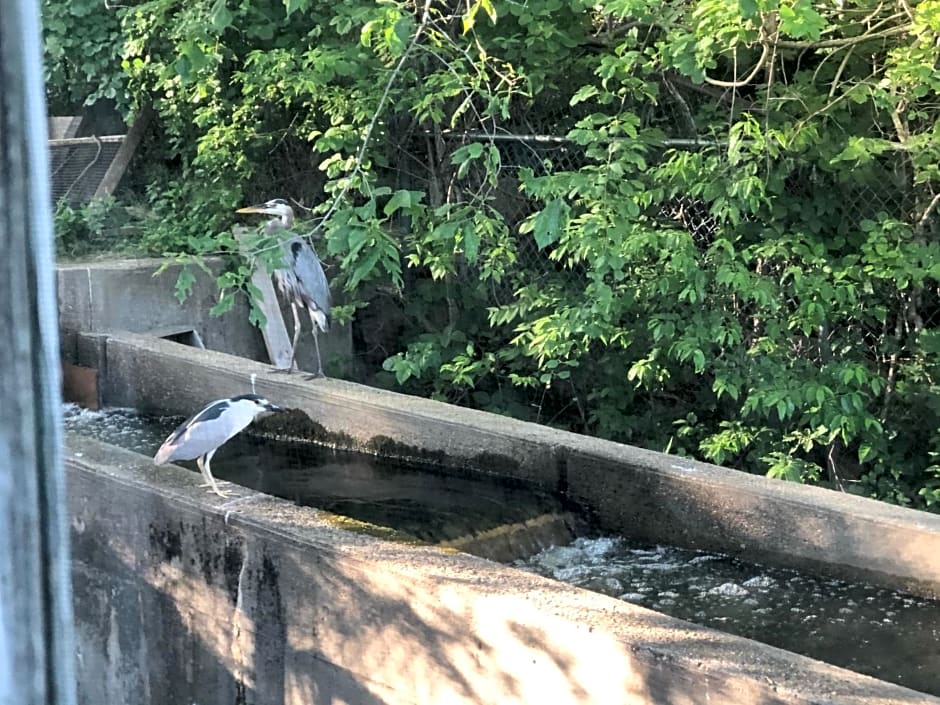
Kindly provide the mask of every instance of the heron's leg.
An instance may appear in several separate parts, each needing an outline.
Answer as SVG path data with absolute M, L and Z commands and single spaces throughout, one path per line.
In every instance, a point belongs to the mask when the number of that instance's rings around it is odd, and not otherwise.
M 307 379 L 325 378 L 325 374 L 323 372 L 318 340 L 318 325 L 311 309 L 307 308 L 310 317 L 317 361 L 317 369 L 316 373 L 307 377 Z
M 197 465 L 202 475 L 203 479 L 206 479 L 207 481 L 201 484 L 200 487 L 207 487 L 211 486 L 211 482 L 209 481 L 210 475 L 207 474 L 204 462 L 204 456 L 201 456 L 196 459 Z
M 297 365 L 296 360 L 296 355 L 297 345 L 301 331 L 301 324 L 298 310 L 298 306 L 296 302 L 292 300 L 291 305 L 294 323 L 294 328 L 292 340 L 291 369 L 295 369 Z
M 289 367 L 285 368 L 275 368 L 271 372 L 280 373 L 292 373 L 296 367 L 296 350 L 301 330 L 301 325 L 296 302 L 292 300 L 291 305 L 294 325 L 291 348 L 291 361 Z
M 222 497 L 227 497 L 228 493 L 221 490 L 218 486 L 211 472 L 210 462 L 212 457 L 215 453 L 214 449 L 204 456 L 197 459 L 197 464 L 207 482 L 200 486 L 205 487 L 211 487 L 214 493 Z

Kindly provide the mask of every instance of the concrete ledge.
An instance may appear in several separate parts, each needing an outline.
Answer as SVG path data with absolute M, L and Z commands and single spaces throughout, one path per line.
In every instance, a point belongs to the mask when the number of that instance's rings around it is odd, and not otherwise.
M 69 485 L 81 702 L 268 703 L 355 703 L 359 705 L 532 705 L 681 704 L 707 702 L 713 705 L 938 705 L 940 700 L 767 646 L 673 619 L 646 609 L 468 556 L 430 548 L 408 547 L 342 531 L 327 524 L 316 511 L 241 490 L 236 504 L 197 489 L 198 474 L 172 466 L 157 468 L 143 456 L 69 434 L 65 456 Z
M 298 431 L 353 449 L 477 469 L 536 482 L 545 488 L 556 489 L 559 478 L 558 432 L 533 424 L 334 379 L 308 381 L 301 375 L 271 374 L 271 367 L 228 355 L 185 347 L 167 341 L 121 332 L 111 332 L 105 337 L 104 358 L 98 365 L 108 370 L 100 384 L 105 405 L 130 406 L 146 411 L 186 415 L 209 400 L 250 391 L 253 375 L 257 391 L 287 407 L 304 411 L 315 425 Z
M 336 380 L 307 381 L 270 374 L 266 365 L 132 334 L 112 333 L 103 347 L 104 403 L 186 416 L 208 400 L 249 391 L 253 374 L 259 391 L 282 404 L 304 411 L 314 423 L 306 430 L 328 441 L 353 448 L 418 458 L 519 478 L 559 492 L 590 511 L 602 529 L 648 540 L 739 555 L 748 560 L 803 569 L 849 579 L 861 580 L 930 597 L 940 597 L 940 517 L 837 492 L 778 481 L 485 413 Z
M 222 271 L 222 260 L 212 259 L 208 260 L 213 276 L 194 267 L 195 279 L 191 296 L 182 304 L 176 299 L 174 288 L 182 265 L 173 264 L 157 278 L 153 275 L 166 261 L 162 259 L 145 258 L 58 265 L 56 269 L 57 291 L 60 325 L 64 331 L 95 331 L 107 329 L 119 329 L 142 333 L 167 328 L 195 328 L 208 347 L 256 360 L 266 360 L 266 354 L 260 332 L 248 323 L 248 306 L 241 298 L 232 311 L 217 317 L 210 316 L 209 311 L 218 301 L 218 290 L 213 277 Z M 62 335 L 64 345 L 71 344 L 74 336 Z
M 569 496 L 592 508 L 599 524 L 641 539 L 738 555 L 752 562 L 780 565 L 851 580 L 866 582 L 929 597 L 940 597 L 940 516 L 840 492 L 774 480 L 692 460 L 582 437 L 569 451 L 567 480 Z
M 162 336 L 171 332 L 194 329 L 208 348 L 259 361 L 269 361 L 261 331 L 249 323 L 249 310 L 245 297 L 238 297 L 233 308 L 221 316 L 211 316 L 209 312 L 218 300 L 219 292 L 214 280 L 224 269 L 221 258 L 206 258 L 209 274 L 196 267 L 191 267 L 195 278 L 191 295 L 181 304 L 175 296 L 175 285 L 182 265 L 172 264 L 159 276 L 153 276 L 167 261 L 158 257 L 58 265 L 56 270 L 58 305 L 63 353 L 69 362 L 76 362 L 75 332 L 117 329 Z M 329 334 L 321 334 L 320 341 L 324 364 L 329 369 L 345 370 L 351 363 L 351 330 L 349 326 L 335 326 Z M 302 369 L 315 370 L 314 348 L 307 321 L 298 345 L 297 360 Z M 289 306 L 285 321 L 292 321 Z

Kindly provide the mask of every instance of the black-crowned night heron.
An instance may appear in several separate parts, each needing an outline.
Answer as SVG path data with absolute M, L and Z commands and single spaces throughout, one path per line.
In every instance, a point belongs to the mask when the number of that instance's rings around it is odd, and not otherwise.
M 294 322 L 291 363 L 290 367 L 280 371 L 291 372 L 296 366 L 296 347 L 301 330 L 298 307 L 306 308 L 311 321 L 317 359 L 317 372 L 313 377 L 324 378 L 318 342 L 318 330 L 328 332 L 330 326 L 331 298 L 328 282 L 320 261 L 314 249 L 304 238 L 294 235 L 282 241 L 283 263 L 272 273 L 278 289 L 291 305 Z M 284 199 L 272 199 L 263 204 L 237 209 L 237 213 L 260 213 L 277 216 L 266 223 L 265 230 L 268 235 L 275 235 L 280 231 L 289 231 L 294 222 L 294 211 Z
M 154 457 L 156 464 L 162 464 L 176 460 L 197 460 L 197 464 L 207 482 L 202 486 L 209 487 L 221 497 L 227 496 L 218 486 L 211 473 L 210 462 L 217 449 L 246 427 L 258 416 L 270 412 L 285 411 L 257 394 L 246 394 L 212 402 L 177 428 L 163 443 Z

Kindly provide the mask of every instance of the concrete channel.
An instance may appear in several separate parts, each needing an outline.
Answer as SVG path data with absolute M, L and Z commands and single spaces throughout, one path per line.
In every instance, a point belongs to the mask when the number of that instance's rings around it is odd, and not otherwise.
M 198 487 L 198 475 L 175 467 L 156 468 L 143 456 L 72 436 L 67 445 L 83 702 L 292 703 L 736 703 L 940 703 L 940 699 L 480 559 L 435 548 L 401 545 L 340 530 L 317 511 L 239 489 L 240 503 L 213 497 Z M 258 391 L 310 416 L 305 432 L 338 445 L 522 478 L 567 493 L 589 509 L 604 529 L 685 546 L 716 548 L 765 562 L 811 569 L 936 596 L 939 585 L 940 518 L 836 493 L 750 477 L 732 471 L 336 380 L 286 380 L 261 363 L 128 332 L 77 336 L 78 363 L 97 368 L 103 403 L 182 415 L 209 399 L 245 392 L 254 374 Z
M 147 457 L 69 433 L 65 456 L 69 486 L 80 698 L 82 703 L 265 703 L 349 705 L 595 705 L 940 704 L 938 698 L 445 548 L 401 544 L 344 530 L 323 512 L 236 487 L 231 499 L 217 498 L 198 487 L 199 474 L 174 466 L 156 467 Z M 269 366 L 244 357 L 189 347 L 147 333 L 199 324 L 169 305 L 119 331 L 124 321 L 82 307 L 82 292 L 99 274 L 60 274 L 60 309 L 74 309 L 63 337 L 63 359 L 93 381 L 93 402 L 164 414 L 187 415 L 210 399 L 256 390 L 299 412 L 293 433 L 334 446 L 515 478 L 550 490 L 585 508 L 601 529 L 645 540 L 729 553 L 753 561 L 868 582 L 929 597 L 940 597 L 940 517 L 824 490 L 768 480 L 735 471 L 333 379 L 308 381 L 269 374 Z M 202 336 L 211 349 L 236 333 L 211 329 Z M 259 344 L 242 331 L 239 353 Z M 129 273 L 124 297 L 136 295 Z

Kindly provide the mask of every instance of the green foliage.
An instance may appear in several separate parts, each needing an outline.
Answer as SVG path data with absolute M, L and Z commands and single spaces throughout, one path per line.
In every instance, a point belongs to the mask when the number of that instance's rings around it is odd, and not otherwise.
M 154 184 L 147 197 L 153 214 L 146 247 L 182 257 L 237 251 L 228 234 L 234 207 L 259 196 L 289 195 L 313 207 L 298 232 L 312 233 L 329 262 L 335 288 L 345 290 L 347 315 L 373 301 L 396 301 L 401 335 L 385 349 L 375 383 L 801 482 L 821 483 L 917 507 L 940 507 L 940 406 L 934 393 L 940 353 L 939 123 L 940 0 L 899 7 L 866 0 L 835 6 L 799 0 L 693 0 L 664 4 L 644 0 L 535 0 L 525 3 L 473 2 L 459 10 L 408 3 L 200 0 L 184 3 L 149 0 L 98 12 L 103 32 L 120 20 L 121 46 L 99 44 L 84 81 L 95 91 L 115 89 L 122 107 L 153 100 L 165 137 L 163 158 L 181 165 L 173 177 Z M 530 129 L 542 114 L 542 131 L 566 139 L 563 149 L 538 151 L 539 140 L 521 144 L 536 156 L 520 167 L 519 155 L 497 137 Z M 47 21 L 49 72 L 67 71 L 62 25 Z M 248 268 L 233 261 L 218 309 L 246 287 Z M 45 0 L 52 21 L 92 4 Z M 260 258 L 272 250 L 260 239 L 252 244 Z M 84 21 L 74 40 L 93 33 Z
M 99 0 L 42 0 L 45 77 L 51 114 L 74 114 L 84 105 L 89 105 L 102 98 L 116 100 L 121 108 L 125 97 L 123 76 L 120 71 L 120 59 L 123 43 L 118 12 Z
M 66 259 L 75 259 L 91 257 L 104 253 L 124 252 L 133 253 L 140 251 L 132 237 L 128 237 L 130 215 L 112 197 L 95 199 L 83 207 L 73 207 L 64 201 L 58 204 L 54 214 L 54 231 L 57 251 L 60 257 Z

